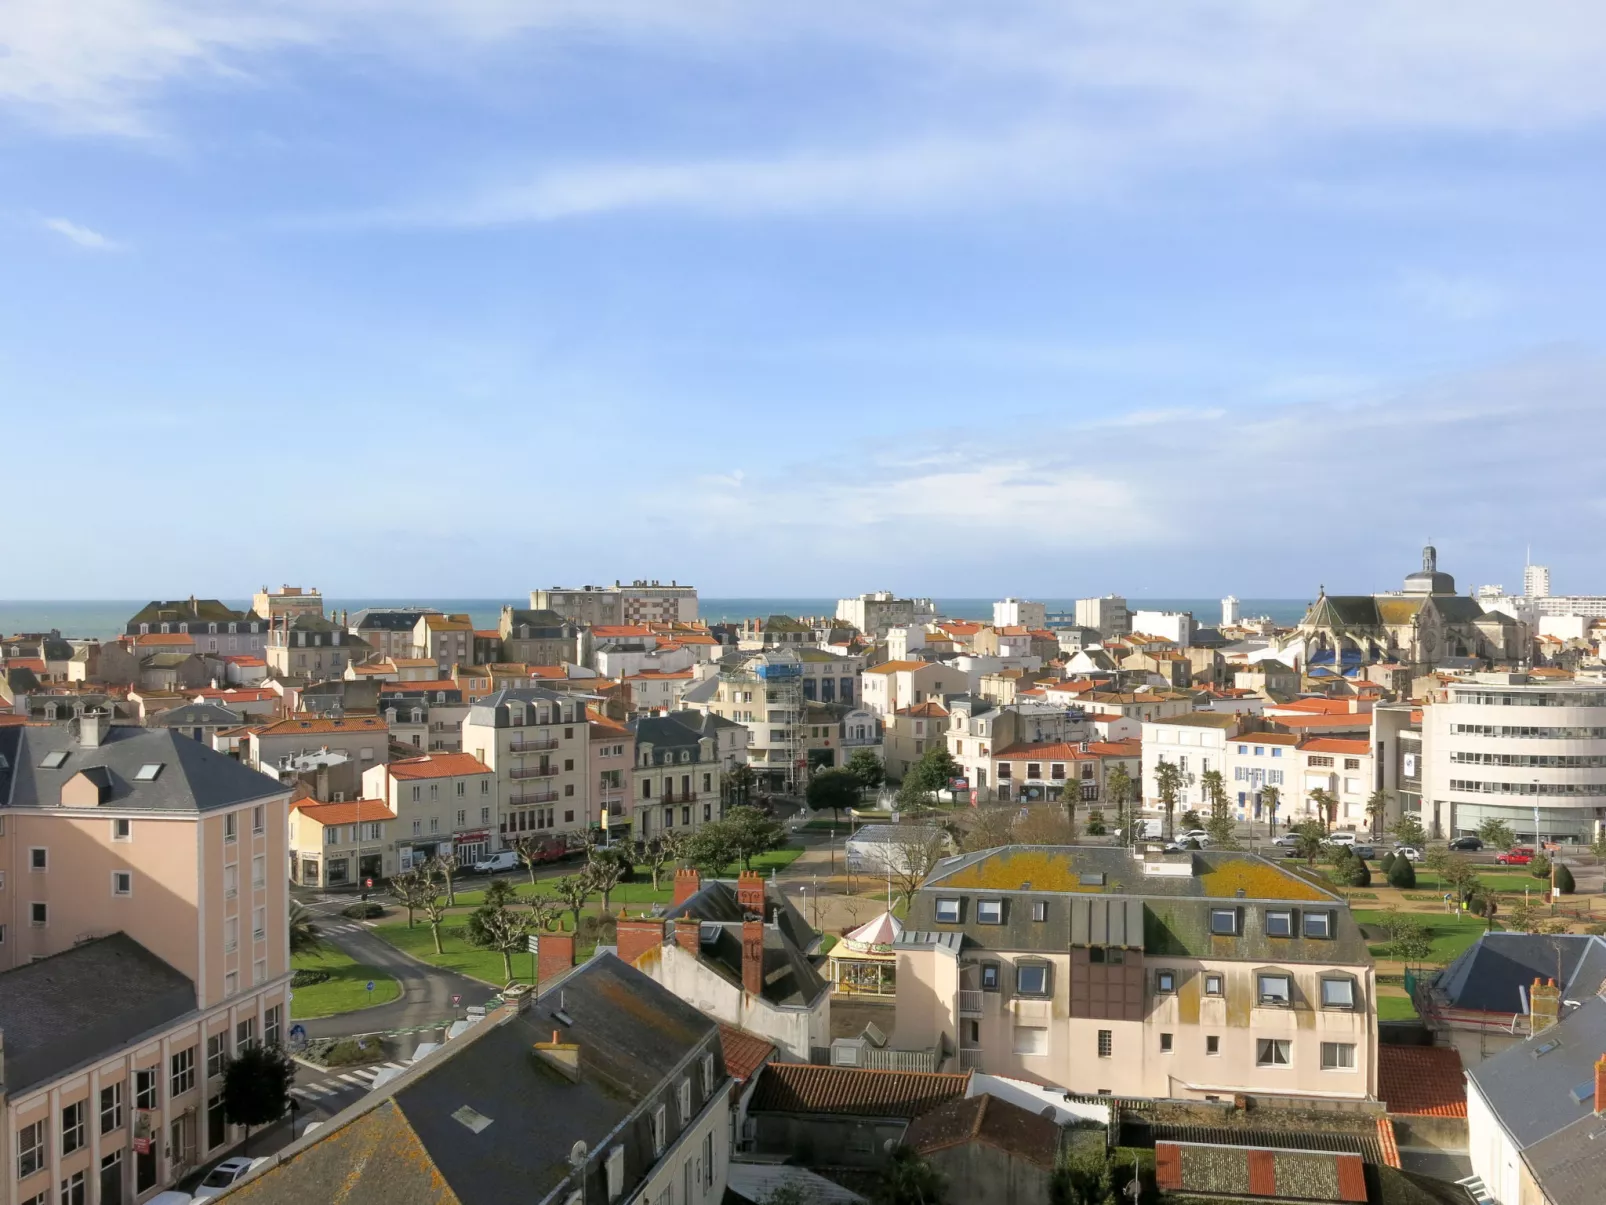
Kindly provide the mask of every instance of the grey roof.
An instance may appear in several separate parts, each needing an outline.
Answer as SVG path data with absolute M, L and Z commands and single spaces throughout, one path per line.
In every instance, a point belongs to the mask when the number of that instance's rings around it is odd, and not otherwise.
M 765 893 L 770 906 L 764 937 L 763 998 L 777 1007 L 809 1007 L 829 988 L 806 954 L 818 937 L 783 892 Z M 699 891 L 666 913 L 668 918 L 695 918 L 703 922 L 702 960 L 738 986 L 742 983 L 741 925 L 745 915 L 732 883 L 715 880 L 704 883 Z
M 703 761 L 702 733 L 672 715 L 666 716 L 642 716 L 628 720 L 626 726 L 634 733 L 637 745 L 648 744 L 653 747 L 655 762 L 659 764 L 679 764 L 678 753 L 684 751 L 691 754 L 691 760 L 685 764 L 699 764 Z M 708 740 L 715 740 L 714 733 L 708 733 Z
M 269 797 L 286 791 L 277 780 L 189 738 L 164 728 L 110 727 L 97 747 L 82 746 L 75 724 L 20 728 L 9 793 L 0 802 L 15 807 L 59 807 L 61 786 L 80 772 L 96 767 L 105 770 L 111 784 L 100 805 L 120 809 L 174 812 L 202 812 Z M 135 781 L 141 767 L 152 763 L 163 767 L 153 781 Z M 41 765 L 53 751 L 67 754 L 58 767 Z
M 727 1183 L 731 1194 L 739 1200 L 759 1205 L 772 1199 L 781 1190 L 795 1190 L 798 1200 L 814 1205 L 858 1205 L 866 1199 L 847 1188 L 801 1167 L 777 1164 L 732 1162 L 728 1168 Z
M 148 1032 L 166 1026 L 196 1009 L 196 996 L 192 981 L 124 933 L 120 932 L 81 943 L 54 955 L 0 974 L 0 1031 L 6 1043 L 5 1088 L 11 1095 L 113 1052 Z
M 243 722 L 243 715 L 216 704 L 203 702 L 189 704 L 171 709 L 161 714 L 158 721 L 161 725 L 169 727 L 223 726 L 236 726 Z
M 351 616 L 348 626 L 353 629 L 364 630 L 409 631 L 414 628 L 419 617 L 426 614 L 441 614 L 437 609 L 404 607 L 400 608 L 364 608 Z
M 1553 1202 L 1595 1200 L 1606 1171 L 1606 1143 L 1596 1137 L 1606 1131 L 1606 1120 L 1595 1116 L 1594 1063 L 1606 1049 L 1606 999 L 1591 997 L 1556 1024 L 1469 1069 L 1467 1075 L 1523 1156 Z
M 1435 978 L 1434 985 L 1454 1008 L 1515 1014 L 1528 1011 L 1519 989 L 1529 988 L 1535 978 L 1555 978 L 1565 994 L 1577 999 L 1598 994 L 1606 980 L 1606 941 L 1590 935 L 1555 935 L 1497 932 L 1484 934 Z M 1571 988 L 1575 978 L 1580 983 L 1576 991 Z
M 473 724 L 502 728 L 511 727 L 509 705 L 515 703 L 547 702 L 552 703 L 573 703 L 574 696 L 539 687 L 504 688 L 481 698 L 472 705 L 467 720 Z
M 681 692 L 680 699 L 683 707 L 693 704 L 707 703 L 716 697 L 719 685 L 719 677 L 711 675 L 695 683 Z

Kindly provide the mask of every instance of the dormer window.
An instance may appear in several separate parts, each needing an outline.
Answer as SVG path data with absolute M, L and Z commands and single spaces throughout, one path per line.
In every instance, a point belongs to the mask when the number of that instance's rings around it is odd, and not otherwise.
M 1323 911 L 1305 912 L 1303 919 L 1304 923 L 1304 934 L 1307 938 L 1326 939 L 1332 936 L 1332 913 Z
M 1211 934 L 1218 936 L 1233 936 L 1238 934 L 1238 914 L 1236 909 L 1228 908 L 1224 909 L 1211 909 Z
M 936 902 L 936 918 L 939 923 L 954 924 L 960 923 L 960 900 L 956 898 L 939 898 Z
M 995 899 L 991 900 L 978 900 L 976 907 L 976 919 L 979 924 L 999 925 L 1003 924 L 1002 909 L 1002 900 Z
M 1265 915 L 1265 930 L 1268 937 L 1291 937 L 1293 933 L 1293 913 L 1289 910 L 1268 910 Z
M 1270 1007 L 1290 1007 L 1292 1003 L 1292 979 L 1288 974 L 1277 972 L 1262 972 L 1257 975 L 1257 1000 L 1260 1005 Z

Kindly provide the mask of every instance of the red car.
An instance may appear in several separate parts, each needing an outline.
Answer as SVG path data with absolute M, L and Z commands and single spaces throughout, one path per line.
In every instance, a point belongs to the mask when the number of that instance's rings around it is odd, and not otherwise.
M 1526 865 L 1532 862 L 1533 850 L 1524 848 L 1515 848 L 1509 851 L 1499 854 L 1496 859 L 1497 863 L 1504 865 Z

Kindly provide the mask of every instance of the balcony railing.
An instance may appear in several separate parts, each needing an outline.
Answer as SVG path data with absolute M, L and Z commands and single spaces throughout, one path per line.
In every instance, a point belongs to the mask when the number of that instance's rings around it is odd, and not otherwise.
M 962 1017 L 979 1017 L 983 1015 L 983 993 L 979 990 L 963 990 L 959 991 L 959 1012 Z
M 511 779 L 517 780 L 547 778 L 554 777 L 560 773 L 558 766 L 545 766 L 513 768 L 508 772 Z
M 544 751 L 556 749 L 559 745 L 559 741 L 554 738 L 537 738 L 515 737 L 510 742 L 509 748 L 513 752 Z
M 560 798 L 557 791 L 530 791 L 509 796 L 506 802 L 510 805 L 515 806 L 552 802 Z
M 962 1048 L 958 1051 L 960 1071 L 983 1071 L 983 1051 L 979 1048 Z

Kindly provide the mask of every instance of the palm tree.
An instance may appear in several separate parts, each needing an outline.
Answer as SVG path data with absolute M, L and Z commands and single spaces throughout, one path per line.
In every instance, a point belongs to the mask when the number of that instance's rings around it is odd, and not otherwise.
M 290 953 L 294 956 L 300 954 L 318 954 L 327 946 L 313 919 L 313 914 L 298 902 L 290 901 L 288 918 Z
M 1336 819 L 1337 805 L 1338 801 L 1332 793 L 1323 788 L 1317 788 L 1309 791 L 1309 803 L 1318 809 L 1318 816 L 1325 832 L 1330 830 L 1330 826 Z
M 1106 790 L 1109 800 L 1114 806 L 1116 814 L 1115 823 L 1125 844 L 1132 844 L 1131 820 L 1127 812 L 1127 807 L 1132 795 L 1132 781 L 1124 763 L 1117 763 L 1108 775 Z
M 1381 834 L 1383 818 L 1386 812 L 1390 797 L 1388 792 L 1382 789 L 1377 789 L 1372 792 L 1368 798 L 1366 805 L 1366 811 L 1371 823 L 1372 833 L 1374 840 Z
M 1268 818 L 1268 834 L 1275 836 L 1275 824 L 1276 812 L 1280 802 L 1280 789 L 1274 785 L 1266 785 L 1261 788 L 1261 801 L 1267 812 Z
M 1183 787 L 1183 774 L 1178 764 L 1161 761 L 1156 765 L 1155 776 L 1156 791 L 1159 796 L 1167 817 L 1166 834 L 1167 839 L 1175 839 L 1174 825 L 1175 809 Z

